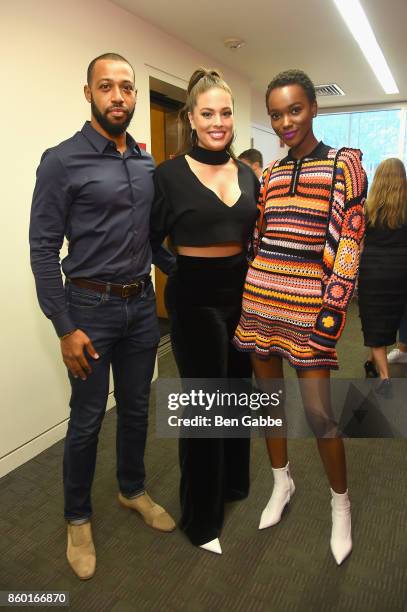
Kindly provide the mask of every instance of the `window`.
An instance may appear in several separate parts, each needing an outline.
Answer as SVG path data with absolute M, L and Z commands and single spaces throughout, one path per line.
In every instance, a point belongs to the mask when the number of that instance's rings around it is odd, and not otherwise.
M 322 140 L 326 144 L 335 148 L 340 148 L 344 146 L 349 146 L 349 135 L 350 113 L 344 113 L 340 114 L 333 114 L 317 116 L 314 122 L 314 131 L 318 140 Z
M 370 185 L 375 171 L 380 162 L 389 157 L 397 157 L 399 153 L 399 143 L 401 124 L 401 113 L 407 111 L 398 109 L 329 114 L 316 117 L 314 125 L 315 134 L 317 138 L 336 148 L 347 146 L 360 149 L 363 153 L 363 165 L 367 174 Z M 407 143 L 404 157 L 407 158 Z

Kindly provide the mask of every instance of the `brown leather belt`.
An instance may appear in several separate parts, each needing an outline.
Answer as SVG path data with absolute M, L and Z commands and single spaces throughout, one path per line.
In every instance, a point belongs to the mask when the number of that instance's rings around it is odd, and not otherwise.
M 147 274 L 146 276 L 131 283 L 122 285 L 121 284 L 109 283 L 101 281 L 81 278 L 70 278 L 66 280 L 71 283 L 79 287 L 89 289 L 102 294 L 111 294 L 122 298 L 126 298 L 142 294 L 151 281 L 151 277 Z

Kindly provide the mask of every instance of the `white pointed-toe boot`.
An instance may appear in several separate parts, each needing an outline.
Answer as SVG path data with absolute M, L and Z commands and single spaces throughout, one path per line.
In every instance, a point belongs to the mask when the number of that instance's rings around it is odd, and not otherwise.
M 285 507 L 289 502 L 295 491 L 295 486 L 290 474 L 289 461 L 286 466 L 282 468 L 272 468 L 274 483 L 272 494 L 269 501 L 262 513 L 259 526 L 259 529 L 264 529 L 272 526 L 278 523 L 281 519 L 282 513 Z
M 200 545 L 200 548 L 217 554 L 222 554 L 222 551 L 219 539 L 217 538 L 216 538 L 211 541 L 202 545 Z
M 332 501 L 331 499 L 332 513 L 332 528 L 330 544 L 331 550 L 338 566 L 348 557 L 352 550 L 351 521 L 351 509 L 348 491 L 341 494 L 337 493 L 331 489 Z

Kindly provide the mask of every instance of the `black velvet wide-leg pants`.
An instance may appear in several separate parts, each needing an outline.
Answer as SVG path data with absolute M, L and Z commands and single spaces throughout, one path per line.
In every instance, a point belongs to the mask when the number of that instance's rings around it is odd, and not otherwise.
M 240 317 L 242 293 L 247 267 L 244 255 L 240 254 L 231 257 L 213 258 L 177 256 L 177 272 L 167 281 L 166 300 L 171 322 L 171 337 L 175 357 L 181 378 L 201 378 L 213 380 L 218 378 L 251 379 L 250 355 L 238 352 L 232 345 L 231 340 Z M 223 522 L 225 501 L 233 501 L 245 498 L 249 490 L 250 438 L 211 438 L 180 438 L 179 449 L 181 474 L 180 495 L 182 513 L 180 526 L 193 544 L 200 545 L 219 537 Z

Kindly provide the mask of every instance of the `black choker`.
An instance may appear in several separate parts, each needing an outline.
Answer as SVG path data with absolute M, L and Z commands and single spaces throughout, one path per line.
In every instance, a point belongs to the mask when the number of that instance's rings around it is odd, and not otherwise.
M 229 153 L 224 149 L 217 151 L 206 149 L 195 145 L 187 154 L 195 160 L 202 163 L 212 165 L 221 165 L 227 163 L 231 157 Z

